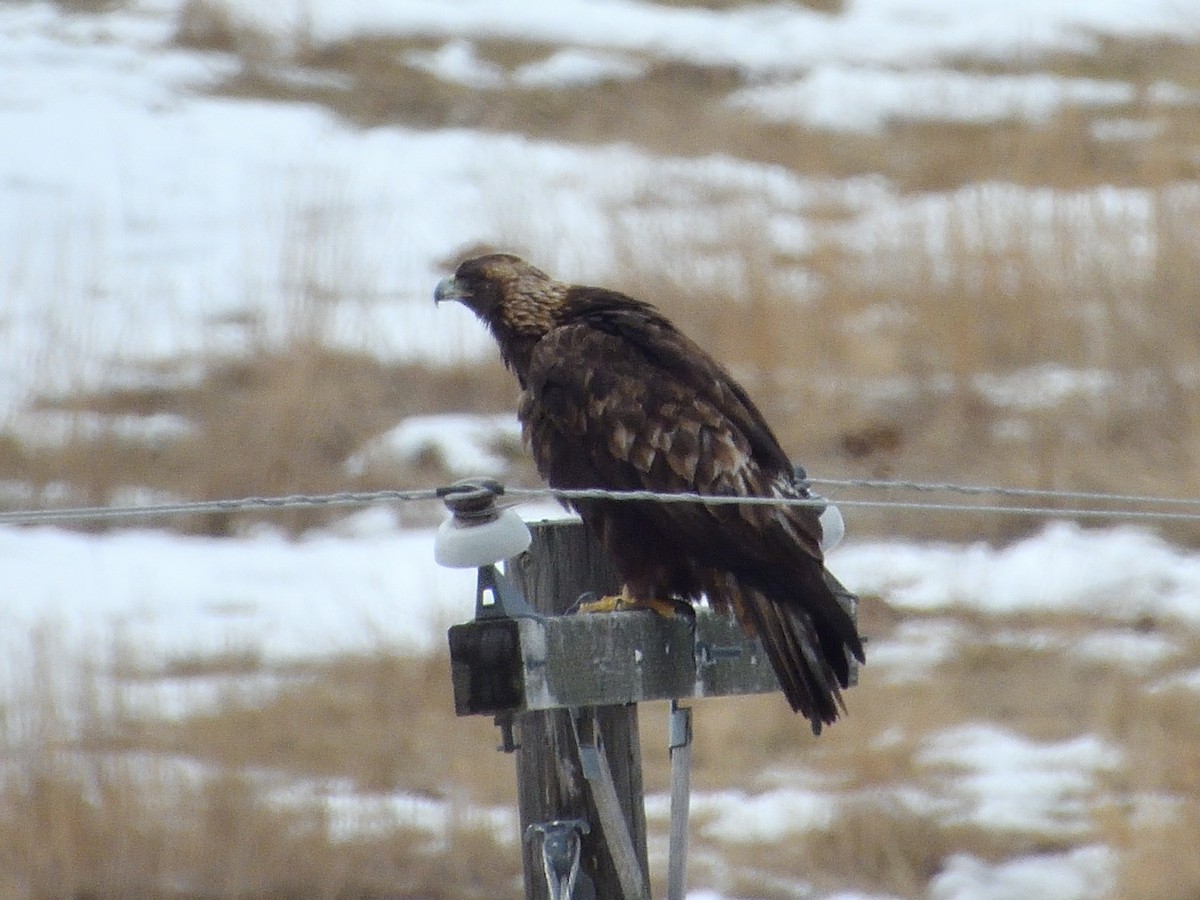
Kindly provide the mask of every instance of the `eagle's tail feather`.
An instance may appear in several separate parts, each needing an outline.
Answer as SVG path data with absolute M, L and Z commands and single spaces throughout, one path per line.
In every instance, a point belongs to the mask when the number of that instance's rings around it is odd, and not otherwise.
M 790 705 L 811 721 L 814 732 L 819 734 L 823 725 L 833 723 L 845 709 L 840 690 L 850 685 L 851 658 L 864 659 L 862 644 L 852 617 L 853 604 L 856 598 L 822 567 L 817 577 L 759 583 L 753 578 L 738 578 L 742 602 L 737 605 L 759 636 Z M 840 615 L 825 615 L 832 604 Z

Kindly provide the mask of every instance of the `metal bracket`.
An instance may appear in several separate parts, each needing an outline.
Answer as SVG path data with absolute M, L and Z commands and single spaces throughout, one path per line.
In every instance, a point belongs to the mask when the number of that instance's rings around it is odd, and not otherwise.
M 475 619 L 535 619 L 540 621 L 545 618 L 528 603 L 520 589 L 506 577 L 493 565 L 480 565 L 479 576 L 475 583 Z
M 472 622 L 451 626 L 448 633 L 456 714 L 461 715 L 488 713 L 508 716 L 496 720 L 501 729 L 501 749 L 507 752 L 515 751 L 511 713 L 525 704 L 524 658 L 522 650 L 519 620 L 526 619 L 540 622 L 545 620 L 529 604 L 520 590 L 493 565 L 478 567 L 475 618 Z
M 595 888 L 589 876 L 580 868 L 581 846 L 581 836 L 590 833 L 590 825 L 584 819 L 556 819 L 545 822 L 532 824 L 525 830 L 524 841 L 529 843 L 535 833 L 542 836 L 542 862 L 550 900 L 595 900 Z
M 702 641 L 697 638 L 694 645 L 694 653 L 696 666 L 698 671 L 704 668 L 715 665 L 722 661 L 738 659 L 743 655 L 743 646 L 716 646 L 710 643 Z
M 599 737 L 599 730 L 594 707 L 572 708 L 570 718 L 584 777 L 588 782 L 600 822 L 601 828 L 617 873 L 625 900 L 641 900 L 648 897 L 645 880 L 626 822 L 622 813 L 613 777 Z
M 513 753 L 522 746 L 516 742 L 514 730 L 514 715 L 510 712 L 494 715 L 494 723 L 500 729 L 501 743 L 496 748 L 498 752 Z
M 670 822 L 667 891 L 668 900 L 684 900 L 686 886 L 686 867 L 690 802 L 690 772 L 692 756 L 692 710 L 688 707 L 681 707 L 672 699 L 669 723 L 669 747 L 671 770 Z
M 475 620 L 502 618 L 527 618 L 541 621 L 544 617 L 531 607 L 521 591 L 492 564 L 478 568 Z

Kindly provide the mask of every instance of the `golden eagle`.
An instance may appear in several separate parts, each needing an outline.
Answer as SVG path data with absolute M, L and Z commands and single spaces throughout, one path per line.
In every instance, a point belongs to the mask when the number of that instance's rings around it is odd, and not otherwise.
M 810 495 L 752 399 L 722 367 L 651 305 L 609 289 L 560 283 L 514 255 L 492 254 L 466 260 L 436 287 L 435 300 L 458 300 L 478 315 L 497 340 L 504 363 L 516 376 L 523 391 L 518 414 L 540 474 L 556 489 L 596 488 L 788 499 Z M 853 658 L 864 661 L 863 645 L 850 612 L 854 599 L 824 568 L 818 509 L 800 505 L 727 505 L 588 499 L 570 503 L 607 549 L 625 586 L 622 596 L 633 606 L 706 597 L 717 610 L 732 611 L 745 631 L 761 639 L 789 703 L 811 721 L 815 732 L 838 717 Z

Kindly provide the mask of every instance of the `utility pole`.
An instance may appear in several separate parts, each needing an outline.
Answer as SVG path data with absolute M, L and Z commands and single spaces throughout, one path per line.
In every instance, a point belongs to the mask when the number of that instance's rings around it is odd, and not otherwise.
M 528 712 L 516 716 L 518 796 L 527 900 L 549 898 L 543 849 L 547 840 L 571 840 L 564 830 L 588 828 L 579 836 L 579 872 L 592 883 L 597 898 L 649 896 L 648 869 L 640 745 L 636 702 L 608 705 Z M 534 610 L 545 615 L 560 615 L 585 592 L 598 596 L 615 593 L 621 585 L 598 543 L 592 540 L 581 523 L 532 524 L 533 543 L 528 551 L 508 565 L 508 574 L 525 595 Z M 620 814 L 619 834 L 606 834 L 614 824 L 599 805 L 584 768 L 597 761 L 608 769 Z M 581 759 L 580 743 L 599 749 L 599 760 Z M 570 660 L 585 676 L 592 659 Z M 549 822 L 569 823 L 557 827 L 558 834 L 544 832 Z M 640 892 L 630 892 L 640 881 Z

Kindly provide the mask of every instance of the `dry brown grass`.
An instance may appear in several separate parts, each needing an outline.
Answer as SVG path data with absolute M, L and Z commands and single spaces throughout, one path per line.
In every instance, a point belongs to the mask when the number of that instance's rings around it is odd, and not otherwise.
M 239 55 L 247 69 L 253 70 L 264 64 L 273 56 L 279 57 L 272 52 L 272 37 L 246 23 L 237 19 L 229 6 L 198 0 L 185 0 L 179 8 L 175 23 L 174 41 L 181 47 L 208 52 L 219 52 Z
M 493 751 L 496 732 L 489 721 L 477 719 L 460 722 L 452 733 L 446 726 L 453 710 L 448 661 L 443 657 L 411 658 L 382 653 L 363 657 L 346 656 L 330 662 L 273 670 L 282 680 L 262 695 L 233 696 L 211 711 L 200 711 L 176 721 L 142 721 L 135 717 L 117 724 L 96 740 L 100 746 L 140 747 L 154 753 L 192 757 L 222 769 L 269 769 L 299 777 L 347 779 L 362 792 L 401 792 L 453 800 L 464 782 L 472 785 L 472 803 L 489 805 L 506 804 L 515 791 L 512 761 Z
M 0 894 L 6 897 L 185 898 L 214 897 L 390 897 L 487 898 L 516 895 L 520 862 L 511 842 L 471 816 L 459 814 L 455 825 L 439 834 L 396 816 L 375 817 L 348 831 L 317 803 L 281 803 L 270 786 L 304 778 L 346 779 L 368 797 L 400 792 L 447 799 L 452 804 L 496 803 L 474 789 L 487 784 L 492 794 L 512 797 L 512 762 L 493 752 L 490 722 L 452 723 L 446 660 L 410 660 L 385 656 L 337 660 L 325 666 L 279 672 L 283 686 L 216 712 L 182 716 L 130 710 L 120 703 L 121 684 L 136 676 L 136 664 L 116 658 L 125 674 L 115 685 L 97 666 L 63 662 L 53 641 L 43 639 L 25 693 L 12 692 L 4 705 L 2 745 L 6 768 L 0 790 Z
M 379 897 L 486 898 L 515 895 L 518 876 L 513 849 L 481 828 L 463 827 L 442 840 L 431 840 L 425 832 L 397 824 L 382 834 L 345 841 L 331 840 L 320 814 L 298 815 L 293 811 L 273 808 L 256 798 L 253 785 L 235 775 L 212 775 L 195 787 L 129 769 L 106 775 L 100 785 L 65 766 L 19 780 L 10 779 L 1 796 L 0 890 L 8 897 L 183 898 L 218 897 L 283 898 Z
M 61 10 L 70 14 L 89 15 L 108 12 L 128 5 L 124 0 L 53 0 L 55 6 Z
M 402 658 L 384 652 L 279 668 L 239 658 L 147 669 L 115 648 L 112 667 L 64 662 L 44 637 L 24 692 L 10 691 L 1 717 L 6 765 L 0 801 L 0 890 L 6 896 L 183 897 L 492 897 L 518 894 L 519 862 L 515 834 L 496 833 L 477 819 L 480 808 L 512 808 L 515 796 L 513 759 L 496 751 L 497 734 L 490 720 L 453 717 L 446 657 Z M 1104 623 L 1078 616 L 1000 617 L 949 615 L 969 636 L 924 678 L 893 679 L 887 666 L 868 666 L 848 698 L 850 715 L 816 739 L 777 696 L 696 702 L 693 788 L 701 798 L 723 790 L 755 794 L 798 785 L 825 785 L 837 807 L 828 825 L 789 831 L 777 840 L 735 842 L 710 830 L 716 813 L 699 809 L 692 822 L 690 883 L 742 896 L 795 897 L 799 884 L 919 897 L 950 855 L 964 853 L 994 861 L 1102 842 L 1119 852 L 1120 898 L 1190 896 L 1200 888 L 1200 869 L 1191 863 L 1200 827 L 1191 805 L 1200 792 L 1200 721 L 1193 688 L 1160 686 L 1200 664 L 1200 642 L 1183 638 L 1176 655 L 1139 671 L 1067 650 Z M 898 799 L 908 792 L 944 792 L 955 771 L 921 759 L 927 740 L 941 731 L 982 721 L 1045 743 L 1094 735 L 1122 754 L 1118 766 L 1097 776 L 1084 831 L 1073 836 L 988 828 L 985 823 L 955 823 Z M 403 817 L 362 815 L 363 827 L 345 830 L 346 817 L 312 802 L 280 802 L 278 787 L 322 783 L 365 802 L 396 795 L 429 798 L 452 810 L 447 830 L 429 829 Z M 219 704 L 170 714 L 120 700 L 125 685 L 225 673 L 250 679 Z M 647 793 L 662 795 L 668 781 L 664 705 L 647 703 L 640 712 Z M 870 613 L 877 646 L 905 617 L 881 606 Z M 651 841 L 663 845 L 667 822 L 651 815 Z

